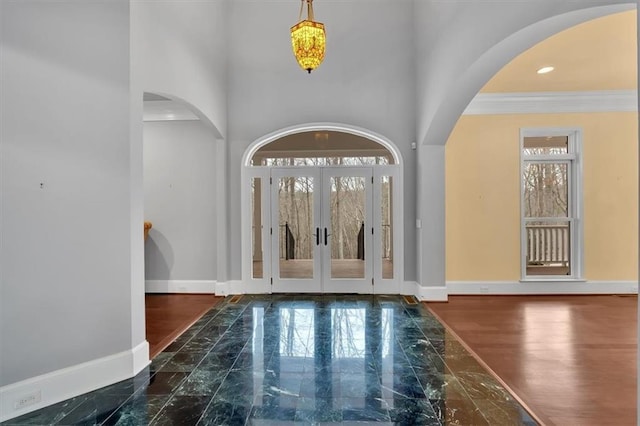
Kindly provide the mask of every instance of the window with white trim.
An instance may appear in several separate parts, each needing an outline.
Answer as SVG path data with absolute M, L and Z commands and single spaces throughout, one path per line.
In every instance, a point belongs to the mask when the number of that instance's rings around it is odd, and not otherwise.
M 578 162 L 581 137 L 580 129 L 522 129 L 521 134 L 521 274 L 522 280 L 561 279 L 581 279 L 582 229 L 580 221 L 581 211 L 581 175 Z

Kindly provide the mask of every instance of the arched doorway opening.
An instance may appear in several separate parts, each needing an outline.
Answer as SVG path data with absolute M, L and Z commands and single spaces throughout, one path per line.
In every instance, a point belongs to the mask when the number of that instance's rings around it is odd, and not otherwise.
M 217 274 L 218 233 L 217 218 L 220 213 L 216 207 L 217 194 L 210 187 L 217 188 L 217 169 L 211 165 L 220 163 L 218 151 L 219 133 L 213 124 L 195 107 L 187 102 L 168 95 L 146 92 L 144 96 L 143 157 L 144 208 L 145 220 L 153 224 L 145 245 L 145 288 L 147 293 L 214 293 Z M 184 226 L 196 222 L 198 226 Z
M 210 120 L 193 105 L 172 95 L 143 92 L 142 152 L 142 200 L 144 207 L 144 220 L 153 225 L 144 241 L 144 303 L 146 338 L 149 344 L 149 355 L 152 360 L 202 314 L 202 310 L 214 303 L 215 283 L 221 272 L 217 261 L 221 237 L 217 223 L 223 212 L 217 208 L 219 182 L 218 167 L 224 160 L 219 151 L 222 142 L 217 130 Z M 191 293 L 189 297 L 177 293 Z
M 632 9 L 592 19 L 553 35 L 522 53 L 493 76 L 478 93 L 458 122 L 447 142 L 446 170 L 447 214 L 447 278 L 456 292 L 498 292 L 557 293 L 561 294 L 593 292 L 595 288 L 585 288 L 575 283 L 584 281 L 602 292 L 622 293 L 632 291 L 632 287 L 614 283 L 637 280 L 637 259 L 633 253 L 620 247 L 637 247 L 637 236 L 627 232 L 615 233 L 603 224 L 614 221 L 619 229 L 634 229 L 637 222 L 637 154 L 637 13 Z M 544 74 L 536 73 L 542 64 L 556 66 L 554 71 Z M 602 193 L 621 201 L 611 205 L 597 196 Z
M 399 153 L 390 141 L 371 132 L 347 126 L 324 124 L 285 129 L 260 139 L 250 146 L 243 159 L 243 215 L 242 250 L 243 280 L 246 292 L 272 293 L 289 292 L 312 293 L 399 293 L 401 263 L 393 260 L 401 257 L 402 215 L 401 162 Z
M 450 236 L 446 236 L 442 229 L 453 229 L 451 201 L 458 201 L 449 189 L 452 182 L 450 178 L 451 166 L 447 165 L 448 173 L 445 178 L 445 167 L 440 168 L 436 165 L 446 163 L 445 150 L 440 148 L 446 143 L 446 151 L 452 151 L 451 132 L 467 107 L 469 112 L 477 106 L 470 103 L 486 83 L 513 58 L 544 39 L 583 22 L 602 16 L 635 8 L 634 3 L 621 4 L 593 7 L 584 6 L 568 12 L 557 14 L 523 27 L 507 36 L 499 36 L 502 40 L 491 45 L 488 50 L 474 58 L 472 64 L 459 67 L 462 74 L 453 85 L 447 86 L 446 94 L 437 106 L 430 108 L 430 113 L 418 117 L 419 133 L 419 173 L 418 220 L 432 225 L 419 231 L 418 254 L 419 298 L 431 300 L 447 300 L 448 294 L 459 294 L 468 290 L 460 288 L 460 282 L 467 281 L 476 286 L 475 293 L 491 293 L 496 283 L 496 291 L 505 292 L 505 287 L 496 281 L 509 281 L 520 287 L 517 264 L 513 280 L 507 277 L 478 279 L 478 274 L 462 276 L 462 270 L 453 265 L 451 253 L 461 254 L 460 248 L 469 254 L 469 246 L 464 242 L 469 240 L 469 235 L 459 228 L 454 229 L 460 237 L 461 243 L 454 247 Z M 493 252 L 484 248 L 473 259 L 477 271 L 481 268 L 491 274 L 496 270 L 483 260 L 485 255 Z M 514 105 L 516 94 L 511 98 L 492 99 L 494 105 L 508 108 Z M 460 222 L 470 227 L 470 221 L 465 221 L 471 210 L 467 208 L 458 208 L 462 213 Z M 518 182 L 516 182 L 515 207 L 509 210 L 519 212 L 518 197 Z M 517 239 L 515 249 L 508 252 L 511 257 L 515 252 L 517 263 L 519 245 Z M 462 149 L 460 157 L 473 158 L 470 151 Z M 459 174 L 475 185 L 480 183 L 467 175 Z M 536 286 L 534 291 L 543 291 L 548 283 Z M 495 173 L 495 169 L 485 163 L 485 169 Z M 472 269 L 470 264 L 464 263 L 465 271 Z M 536 109 L 528 109 L 532 113 L 539 112 L 539 104 Z M 477 144 L 470 144 L 473 149 L 480 149 Z M 455 271 L 456 278 L 445 270 Z M 496 181 L 503 182 L 505 177 L 501 176 Z M 448 188 L 443 192 L 446 181 Z M 495 108 L 494 114 L 501 113 Z M 581 67 L 573 67 L 577 72 Z M 501 194 L 499 190 L 491 193 Z

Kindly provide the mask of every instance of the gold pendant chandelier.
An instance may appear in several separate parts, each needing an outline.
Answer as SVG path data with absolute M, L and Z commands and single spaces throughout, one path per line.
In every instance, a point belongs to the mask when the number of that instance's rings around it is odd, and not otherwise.
M 309 73 L 320 65 L 324 58 L 326 40 L 325 35 L 324 24 L 314 21 L 313 9 L 312 2 L 313 0 L 302 0 L 299 18 L 299 22 L 291 28 L 291 36 L 293 52 L 299 65 Z M 305 1 L 307 4 L 307 19 L 301 20 Z

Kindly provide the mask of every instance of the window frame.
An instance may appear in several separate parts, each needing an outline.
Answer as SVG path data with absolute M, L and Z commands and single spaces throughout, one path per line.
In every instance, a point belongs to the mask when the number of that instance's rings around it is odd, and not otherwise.
M 583 133 L 581 128 L 520 128 L 520 175 L 519 179 L 520 191 L 520 281 L 525 282 L 538 281 L 583 281 L 583 261 L 584 257 L 583 236 L 583 194 L 582 187 L 583 181 L 581 157 Z M 568 186 L 567 205 L 567 217 L 525 217 L 525 196 L 524 173 L 527 164 L 542 164 L 567 164 Z M 527 249 L 528 243 L 526 226 L 528 222 L 560 222 L 565 221 L 569 223 L 569 255 L 570 275 L 527 275 Z M 524 155 L 524 144 L 525 138 L 536 137 L 567 137 L 567 154 Z

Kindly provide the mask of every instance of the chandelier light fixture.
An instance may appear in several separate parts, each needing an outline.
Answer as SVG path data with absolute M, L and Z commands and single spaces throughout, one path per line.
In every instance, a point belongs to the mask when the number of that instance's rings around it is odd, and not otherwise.
M 314 21 L 313 7 L 312 4 L 313 0 L 302 0 L 299 17 L 299 22 L 291 28 L 291 36 L 293 52 L 299 65 L 309 73 L 320 65 L 324 58 L 326 40 L 325 35 L 324 24 Z M 302 15 L 305 1 L 307 4 L 307 19 L 302 20 Z

